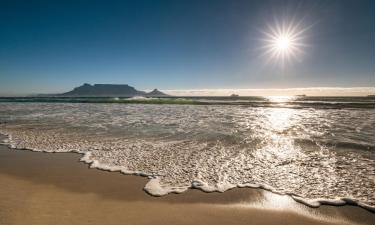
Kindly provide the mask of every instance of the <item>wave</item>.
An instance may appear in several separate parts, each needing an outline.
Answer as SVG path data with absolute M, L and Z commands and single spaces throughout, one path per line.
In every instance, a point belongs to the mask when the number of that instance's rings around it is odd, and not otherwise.
M 100 103 L 145 104 L 162 104 L 193 105 L 235 105 L 255 107 L 269 107 L 292 108 L 316 108 L 329 109 L 352 108 L 360 108 L 375 109 L 375 100 L 370 98 L 362 97 L 324 97 L 297 97 L 284 101 L 278 102 L 276 97 L 276 101 L 272 100 L 274 98 L 260 97 L 156 97 L 158 98 L 150 97 L 136 96 L 134 97 L 0 97 L 0 102 L 28 102 L 51 103 Z
M 149 179 L 144 188 L 143 188 L 145 192 L 152 196 L 159 197 L 173 193 L 178 194 L 188 191 L 190 189 L 197 189 L 207 193 L 218 192 L 224 193 L 223 192 L 236 188 L 256 188 L 265 190 L 280 195 L 287 195 L 297 202 L 313 208 L 317 208 L 323 205 L 340 206 L 349 205 L 361 207 L 371 212 L 375 213 L 375 206 L 370 205 L 353 198 L 344 198 L 326 199 L 322 198 L 312 199 L 305 198 L 295 193 L 289 192 L 281 192 L 269 185 L 265 184 L 249 183 L 237 184 L 223 183 L 212 186 L 200 180 L 193 180 L 190 185 L 183 187 L 175 187 L 171 186 L 167 187 L 161 185 L 160 176 L 156 176 L 155 174 L 149 174 L 142 171 L 135 171 L 129 170 L 124 166 L 112 166 L 101 163 L 97 160 L 92 159 L 91 152 L 87 152 L 78 150 L 70 150 L 67 152 L 82 154 L 80 161 L 90 165 L 88 167 L 95 169 L 112 172 L 119 172 L 126 175 L 134 175 L 146 177 Z M 61 153 L 61 151 L 47 151 L 43 149 L 23 148 L 18 148 L 17 143 L 13 141 L 12 135 L 1 131 L 0 134 L 6 137 L 1 144 L 6 145 L 11 148 L 21 150 L 28 150 L 36 152 L 51 153 Z
M 307 139 L 297 138 L 293 140 L 298 144 L 318 145 L 323 146 L 330 148 L 335 148 L 336 150 L 343 149 L 343 150 L 348 149 L 353 149 L 367 151 L 375 151 L 375 145 L 369 144 L 370 143 L 359 142 L 353 141 L 355 140 L 349 141 L 329 140 L 330 141 L 324 140 L 317 140 Z
M 144 176 L 150 179 L 144 188 L 151 195 L 160 196 L 173 192 L 177 194 L 192 188 L 208 192 L 222 192 L 235 187 L 247 187 L 262 188 L 281 194 L 288 194 L 297 200 L 315 206 L 329 202 L 333 204 L 356 204 L 372 209 L 375 205 L 375 200 L 372 194 L 374 185 L 373 174 L 375 158 L 371 147 L 375 140 L 374 129 L 375 120 L 372 110 L 331 110 L 276 108 L 259 108 L 215 105 L 202 107 L 191 105 L 160 105 L 156 104 L 138 105 L 108 104 L 104 106 L 99 104 L 2 103 L 0 109 L 0 132 L 8 136 L 8 145 L 14 148 L 46 152 L 76 152 L 83 155 L 81 160 L 94 168 Z M 362 152 L 369 146 L 370 150 Z

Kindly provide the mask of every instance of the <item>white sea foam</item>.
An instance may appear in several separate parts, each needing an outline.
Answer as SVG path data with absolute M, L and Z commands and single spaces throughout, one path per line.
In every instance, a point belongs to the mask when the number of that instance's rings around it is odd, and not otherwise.
M 127 99 L 130 100 L 151 100 L 156 99 L 158 98 L 153 98 L 141 96 L 135 96 Z
M 0 103 L 0 132 L 9 136 L 8 144 L 15 148 L 22 148 L 48 152 L 77 152 L 83 154 L 82 160 L 94 168 L 131 174 L 147 176 L 150 180 L 143 189 L 154 196 L 161 196 L 172 192 L 179 193 L 191 188 L 196 188 L 208 192 L 216 191 L 223 192 L 234 187 L 246 187 L 261 188 L 282 194 L 289 194 L 296 200 L 314 207 L 324 204 L 340 205 L 349 203 L 373 210 L 375 203 L 374 189 L 375 183 L 375 157 L 373 151 L 359 146 L 371 146 L 375 141 L 375 124 L 374 111 L 364 109 L 344 110 L 289 109 L 281 108 L 255 108 L 239 106 L 152 105 L 82 104 L 44 104 L 32 103 L 24 104 Z M 336 143 L 351 143 L 341 145 Z

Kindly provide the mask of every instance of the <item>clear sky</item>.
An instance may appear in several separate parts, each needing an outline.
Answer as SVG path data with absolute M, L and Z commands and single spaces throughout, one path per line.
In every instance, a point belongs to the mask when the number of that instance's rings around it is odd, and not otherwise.
M 224 89 L 268 89 L 316 87 L 375 87 L 375 1 L 331 1 L 251 1 L 221 0 L 205 1 L 201 0 L 149 1 L 78 1 L 36 1 L 0 0 L 0 95 L 16 95 L 34 93 L 55 93 L 67 91 L 84 83 L 106 83 L 129 84 L 141 90 L 157 88 L 163 90 Z M 284 65 L 264 54 L 267 49 L 263 48 L 270 28 L 274 28 L 283 23 L 288 24 L 298 24 L 298 30 L 304 30 L 299 41 L 302 45 L 298 47 L 304 53 L 299 53 Z

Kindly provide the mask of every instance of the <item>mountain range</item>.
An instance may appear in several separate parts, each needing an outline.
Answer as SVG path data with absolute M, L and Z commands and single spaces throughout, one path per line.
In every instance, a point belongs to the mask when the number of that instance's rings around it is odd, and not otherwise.
M 71 91 L 59 95 L 61 96 L 84 97 L 97 96 L 95 97 L 101 96 L 130 97 L 138 96 L 153 97 L 159 97 L 168 96 L 168 95 L 156 89 L 150 92 L 140 91 L 131 86 L 124 84 L 96 84 L 92 85 L 87 83 L 75 88 Z

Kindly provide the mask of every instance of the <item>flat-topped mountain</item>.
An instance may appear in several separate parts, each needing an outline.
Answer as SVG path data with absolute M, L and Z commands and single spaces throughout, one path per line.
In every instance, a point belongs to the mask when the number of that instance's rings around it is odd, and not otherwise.
M 166 94 L 161 92 L 156 89 L 149 93 L 142 91 L 137 90 L 133 87 L 126 84 L 122 85 L 123 84 L 97 84 L 91 85 L 86 83 L 81 86 L 75 88 L 71 91 L 61 94 L 63 96 L 109 96 L 124 97 L 143 96 L 154 97 L 167 96 Z

